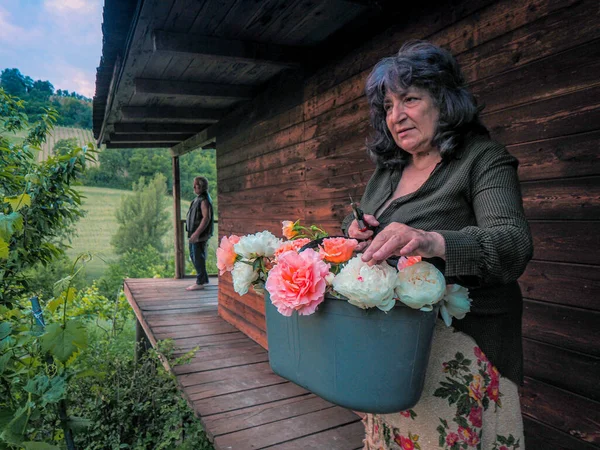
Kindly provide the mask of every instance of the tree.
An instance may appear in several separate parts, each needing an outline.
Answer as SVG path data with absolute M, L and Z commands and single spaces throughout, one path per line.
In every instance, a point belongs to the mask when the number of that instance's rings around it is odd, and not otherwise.
M 32 326 L 30 307 L 40 309 L 34 297 L 29 306 L 27 299 L 35 294 L 28 282 L 28 271 L 38 264 L 48 264 L 62 254 L 59 241 L 66 229 L 82 216 L 80 195 L 70 187 L 85 170 L 86 150 L 78 147 L 63 155 L 51 157 L 39 163 L 31 148 L 40 146 L 55 122 L 57 114 L 54 110 L 45 110 L 40 122 L 29 125 L 23 102 L 9 95 L 0 87 L 0 128 L 9 132 L 30 129 L 23 143 L 11 145 L 5 136 L 0 133 L 0 342 L 0 448 L 59 448 L 41 443 L 39 439 L 52 439 L 59 423 L 68 446 L 72 447 L 72 428 L 69 422 L 66 403 L 68 382 L 77 373 L 70 367 L 77 355 L 87 344 L 87 335 L 80 321 L 68 320 L 66 312 L 68 303 L 73 300 L 76 291 L 71 285 L 74 269 L 66 279 L 61 294 L 45 306 L 47 325 L 38 317 L 37 326 Z M 62 317 L 54 321 L 53 313 L 62 305 Z
M 116 218 L 120 225 L 111 242 L 117 253 L 122 254 L 131 250 L 138 250 L 150 245 L 160 251 L 164 251 L 163 238 L 170 227 L 167 211 L 168 201 L 166 195 L 166 179 L 162 174 L 158 174 L 147 183 L 143 177 L 133 186 L 134 192 L 131 196 L 124 197 L 120 206 L 116 213 Z
M 0 303 L 10 301 L 19 292 L 26 290 L 27 282 L 23 272 L 39 262 L 46 263 L 61 254 L 60 243 L 67 229 L 83 215 L 79 194 L 70 185 L 84 173 L 86 160 L 90 158 L 85 149 L 75 147 L 65 154 L 52 157 L 40 163 L 36 159 L 36 155 L 30 148 L 40 146 L 56 120 L 57 111 L 49 110 L 41 116 L 41 121 L 30 126 L 24 110 L 24 103 L 8 95 L 0 87 L 0 128 L 9 132 L 29 129 L 29 133 L 22 145 L 12 145 L 5 136 L 0 135 Z
M 27 77 L 20 73 L 19 69 L 14 68 L 10 69 L 7 68 L 3 70 L 0 76 L 0 84 L 7 94 L 21 98 L 25 97 L 32 84 L 31 78 Z

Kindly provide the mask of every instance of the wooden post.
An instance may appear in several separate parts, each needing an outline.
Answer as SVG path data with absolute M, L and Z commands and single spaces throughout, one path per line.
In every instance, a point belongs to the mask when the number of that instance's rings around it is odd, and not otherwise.
M 185 274 L 185 263 L 184 240 L 182 223 L 180 219 L 181 217 L 181 197 L 180 178 L 179 157 L 175 155 L 172 159 L 173 175 L 173 189 L 174 211 L 174 228 L 175 260 L 175 278 L 178 279 L 184 278 Z
M 136 317 L 136 335 L 135 356 L 134 360 L 137 365 L 143 355 L 151 346 L 148 338 L 139 320 Z

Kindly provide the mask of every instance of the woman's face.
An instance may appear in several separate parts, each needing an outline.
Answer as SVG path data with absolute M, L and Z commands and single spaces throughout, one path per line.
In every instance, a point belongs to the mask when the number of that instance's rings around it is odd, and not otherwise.
M 439 117 L 439 110 L 434 104 L 433 98 L 426 90 L 415 87 L 411 87 L 401 94 L 396 94 L 392 92 L 387 92 L 384 102 L 384 108 L 386 112 L 386 124 L 396 144 L 405 151 L 413 155 L 419 153 L 428 151 L 432 149 L 431 142 L 436 130 Z

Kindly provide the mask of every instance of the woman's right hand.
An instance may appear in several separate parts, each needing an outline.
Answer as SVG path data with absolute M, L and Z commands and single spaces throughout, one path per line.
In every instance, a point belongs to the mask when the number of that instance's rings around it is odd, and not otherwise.
M 357 220 L 353 220 L 348 229 L 348 236 L 363 242 L 359 242 L 359 244 L 356 250 L 361 251 L 368 246 L 373 236 L 373 230 L 369 229 L 365 231 L 360 231 Z M 372 228 L 379 226 L 379 222 L 377 220 L 374 216 L 367 214 L 363 214 L 363 221 Z

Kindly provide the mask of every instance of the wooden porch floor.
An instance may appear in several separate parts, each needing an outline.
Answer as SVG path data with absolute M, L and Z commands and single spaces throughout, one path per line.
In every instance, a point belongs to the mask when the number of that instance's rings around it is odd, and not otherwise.
M 358 416 L 351 411 L 331 404 L 300 387 L 274 374 L 269 367 L 267 351 L 219 317 L 217 313 L 218 280 L 211 277 L 211 284 L 203 291 L 186 291 L 185 287 L 193 283 L 193 279 L 174 280 L 170 279 L 126 279 L 125 293 L 152 345 L 159 340 L 170 338 L 174 340 L 176 351 L 181 353 L 199 347 L 191 363 L 172 368 L 183 394 L 202 422 L 216 449 L 257 449 L 298 450 L 303 449 L 348 450 L 362 448 L 364 429 Z

